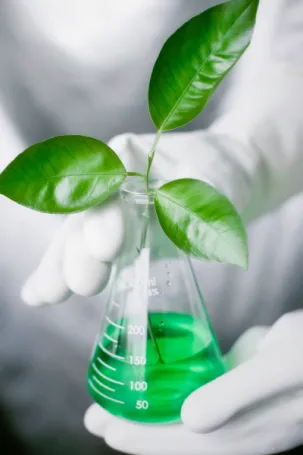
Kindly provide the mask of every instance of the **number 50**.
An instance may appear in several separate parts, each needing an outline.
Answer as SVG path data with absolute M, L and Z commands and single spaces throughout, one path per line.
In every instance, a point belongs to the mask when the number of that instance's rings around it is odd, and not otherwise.
M 149 403 L 147 401 L 143 400 L 137 400 L 136 405 L 136 409 L 144 409 L 144 410 L 148 409 L 149 405 Z

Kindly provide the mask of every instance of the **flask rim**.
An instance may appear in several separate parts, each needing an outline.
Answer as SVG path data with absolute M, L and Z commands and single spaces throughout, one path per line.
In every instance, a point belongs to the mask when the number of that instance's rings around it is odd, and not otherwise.
M 146 186 L 145 181 L 143 177 L 128 177 L 120 187 L 120 194 L 124 201 L 139 204 L 154 204 L 154 191 L 158 188 L 166 182 L 159 179 L 153 179 L 149 181 L 149 194 L 146 193 Z

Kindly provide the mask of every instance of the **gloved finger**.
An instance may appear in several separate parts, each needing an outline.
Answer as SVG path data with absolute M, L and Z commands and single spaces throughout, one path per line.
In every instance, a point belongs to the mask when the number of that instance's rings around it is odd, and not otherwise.
M 46 303 L 40 295 L 37 289 L 37 284 L 39 281 L 39 277 L 38 279 L 37 275 L 35 270 L 26 281 L 23 286 L 21 290 L 21 299 L 26 303 L 31 306 L 36 307 L 41 306 L 46 304 Z
M 203 454 L 212 455 L 248 455 L 277 453 L 299 445 L 302 440 L 301 427 L 294 425 L 292 421 L 293 416 L 292 409 L 297 418 L 302 415 L 302 401 L 288 397 L 275 404 L 265 404 L 261 409 L 257 408 L 251 409 L 248 414 L 240 415 L 225 426 L 212 433 L 198 435 L 179 425 L 174 425 L 171 433 L 166 431 L 166 427 L 162 427 L 164 432 L 156 431 L 157 427 L 153 427 L 155 433 L 148 436 L 143 435 L 141 455 L 181 455 L 188 454 L 199 455 Z M 134 448 L 125 441 L 125 450 Z M 141 436 L 141 431 L 138 427 L 137 434 Z M 113 431 L 113 427 L 109 427 L 109 431 Z
M 182 455 L 186 454 L 195 455 L 200 455 L 204 453 L 208 455 L 245 455 L 247 454 L 252 455 L 252 451 L 243 451 L 243 447 L 236 438 L 229 440 L 230 434 L 225 432 L 221 432 L 214 434 L 201 435 L 192 432 L 183 425 L 179 424 L 163 425 L 142 425 L 118 419 L 107 426 L 105 430 L 104 437 L 108 445 L 117 450 L 135 455 Z
M 215 431 L 206 435 L 202 435 L 202 439 L 205 436 L 213 435 L 225 441 L 224 447 L 232 449 L 232 443 L 236 441 L 237 447 L 242 450 L 242 455 L 249 454 L 261 454 L 278 453 L 291 448 L 297 445 L 302 441 L 301 426 L 299 423 L 302 415 L 302 393 L 292 391 L 290 392 L 256 404 L 242 413 L 236 414 L 227 424 Z
M 38 267 L 28 279 L 21 290 L 21 297 L 25 303 L 34 306 L 39 306 L 45 304 L 49 304 L 60 303 L 70 298 L 71 292 L 64 278 L 62 270 L 62 252 L 65 240 L 69 229 L 70 216 L 64 223 L 45 253 Z
M 35 276 L 36 284 L 35 284 L 38 295 L 40 295 L 43 301 L 47 304 L 58 304 L 66 301 L 72 294 L 64 278 L 61 267 L 59 268 L 55 267 L 53 268 L 49 268 L 43 267 L 38 269 Z
M 142 425 L 120 419 L 113 418 L 103 429 L 103 435 L 108 445 L 117 450 L 135 455 L 182 455 L 186 454 L 197 455 L 204 453 L 208 455 L 249 455 L 275 453 L 292 447 L 300 442 L 301 435 L 300 428 L 295 432 L 291 420 L 294 414 L 298 417 L 302 414 L 302 401 L 293 396 L 274 404 L 264 404 L 261 409 L 256 408 L 252 409 L 246 415 L 239 415 L 225 426 L 212 433 L 206 434 L 197 434 L 192 432 L 184 426 L 179 424 L 159 426 L 155 425 Z
M 302 339 L 303 310 L 298 310 L 285 314 L 276 321 L 267 335 L 262 342 L 261 347 L 264 350 L 271 349 L 275 349 L 275 345 L 280 345 L 282 340 L 284 345 L 292 345 L 289 347 L 295 346 L 302 345 L 303 337 Z
M 205 433 L 211 432 L 223 426 L 236 415 L 263 401 L 299 386 L 303 373 L 303 368 L 297 360 L 299 352 L 289 353 L 287 349 L 284 353 L 283 346 L 278 350 L 262 352 L 249 361 L 209 383 L 192 393 L 185 401 L 182 408 L 182 419 L 185 424 L 194 431 Z M 284 355 L 284 362 L 280 361 Z
M 72 224 L 70 225 L 69 234 L 67 237 L 63 257 L 63 270 L 66 283 L 71 290 L 77 294 L 87 297 L 95 295 L 102 291 L 106 286 L 110 278 L 111 264 L 109 263 L 101 262 L 89 255 L 84 241 L 83 226 L 83 213 L 82 216 L 75 217 Z
M 262 342 L 270 329 L 269 327 L 263 326 L 256 326 L 249 329 L 242 334 L 234 344 L 230 350 L 226 355 L 224 359 L 224 362 L 227 369 L 228 370 L 232 369 L 241 364 L 251 359 L 257 352 L 261 342 Z
M 253 455 L 257 453 L 263 454 L 282 451 L 300 444 L 301 431 L 292 424 L 292 418 L 299 419 L 302 413 L 302 396 L 294 395 L 279 399 L 274 403 L 267 403 L 260 407 L 251 409 L 244 415 L 239 414 L 230 422 L 222 428 L 210 434 L 200 435 L 193 433 L 184 426 L 178 424 L 165 426 L 149 425 L 142 425 L 115 417 L 95 404 L 88 409 L 85 415 L 84 422 L 87 429 L 98 437 L 104 437 L 108 445 L 117 450 L 135 455 L 183 455 L 187 453 L 194 455 L 200 455 L 204 453 L 216 455 Z
M 116 197 L 111 197 L 103 204 L 86 211 L 84 215 L 83 227 L 84 239 L 89 255 L 100 261 L 107 262 L 112 262 L 118 255 L 123 244 L 125 228 L 123 214 L 120 204 Z
M 94 403 L 89 407 L 85 413 L 84 418 L 84 425 L 88 431 L 96 436 L 100 437 L 104 437 L 105 430 L 108 425 L 116 419 L 114 416 L 109 413 L 104 409 L 98 405 Z
M 201 441 L 198 440 L 199 435 L 191 434 L 181 425 L 142 425 L 126 421 L 120 420 L 111 425 L 106 428 L 104 436 L 106 443 L 111 447 L 116 450 L 134 455 L 142 455 L 148 453 L 154 455 L 168 455 L 172 454 L 176 455 L 188 453 L 192 455 L 201 454 Z

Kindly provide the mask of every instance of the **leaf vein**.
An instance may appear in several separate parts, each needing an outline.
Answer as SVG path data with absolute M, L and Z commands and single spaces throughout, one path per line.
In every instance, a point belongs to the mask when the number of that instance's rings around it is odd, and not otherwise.
M 207 222 L 203 217 L 196 214 L 196 213 L 189 209 L 183 206 L 179 203 L 177 202 L 173 199 L 169 197 L 165 194 L 165 196 L 163 193 L 159 193 L 162 197 L 166 199 L 172 203 L 177 205 L 180 208 L 191 214 L 196 218 L 203 221 L 205 223 L 206 227 L 215 232 L 215 234 L 219 236 L 229 247 L 230 245 L 230 243 L 216 230 L 212 227 L 211 222 L 209 225 Z M 238 254 L 237 255 L 239 258 Z
M 99 173 L 87 173 L 73 174 L 61 175 L 55 176 L 41 177 L 31 181 L 35 182 L 43 180 L 47 180 L 64 178 L 73 177 L 95 176 L 119 176 L 117 175 L 125 176 L 125 173 L 109 172 L 103 172 Z
M 230 32 L 232 28 L 236 23 L 246 12 L 251 6 L 251 3 L 241 14 L 231 25 L 229 29 L 222 37 L 222 39 L 217 47 L 213 50 L 211 52 L 207 58 L 201 65 L 187 85 L 175 103 L 170 113 L 160 128 L 160 131 L 163 131 L 166 125 L 178 107 L 183 98 L 184 95 L 197 77 L 199 73 L 203 70 L 204 66 L 208 63 L 211 57 L 216 54 L 216 53 L 219 49 L 221 45 L 221 41 L 223 41 Z M 252 4 L 254 0 L 251 1 Z

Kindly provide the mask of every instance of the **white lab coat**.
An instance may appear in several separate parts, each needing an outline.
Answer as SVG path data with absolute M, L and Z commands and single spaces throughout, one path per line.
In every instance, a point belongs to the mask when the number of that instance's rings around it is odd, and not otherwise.
M 0 7 L 0 57 L 1 61 L 0 88 L 0 171 L 18 153 L 32 143 L 57 134 L 86 134 L 107 140 L 114 135 L 129 131 L 137 133 L 152 132 L 153 128 L 148 116 L 146 97 L 149 75 L 158 51 L 168 35 L 187 18 L 220 1 L 180 0 L 165 2 L 160 0 L 103 2 L 96 0 L 32 0 L 22 1 L 2 0 Z M 235 152 L 220 176 L 219 186 L 233 176 L 237 166 L 245 166 L 249 179 L 256 167 L 261 167 L 247 211 L 247 219 L 261 216 L 249 226 L 250 252 L 250 270 L 246 272 L 227 266 L 207 264 L 197 266 L 199 280 L 218 336 L 225 350 L 247 327 L 256 324 L 272 324 L 282 313 L 302 306 L 303 235 L 302 184 L 303 154 L 300 149 L 303 139 L 303 64 L 301 51 L 303 38 L 303 5 L 301 0 L 293 0 L 286 6 L 286 0 L 263 0 L 264 13 L 252 50 L 228 79 L 232 89 L 229 96 L 220 101 L 228 82 L 221 87 L 203 115 L 190 124 L 190 129 L 204 128 L 221 111 L 210 131 L 231 135 L 245 143 L 249 136 L 255 147 L 265 150 L 261 162 Z M 33 453 L 60 454 L 72 449 L 74 455 L 99 453 L 100 445 L 82 429 L 82 415 L 90 400 L 85 389 L 85 376 L 89 355 L 102 313 L 99 297 L 87 301 L 74 297 L 64 305 L 34 310 L 22 304 L 19 294 L 22 283 L 35 267 L 48 243 L 61 223 L 61 218 L 32 212 L 0 197 L 0 398 L 12 419 L 14 427 L 26 440 Z M 264 61 L 258 72 L 260 52 Z M 277 211 L 261 217 L 269 209 Z M 247 79 L 251 84 L 251 91 L 247 89 Z M 245 181 L 240 190 L 245 192 Z

